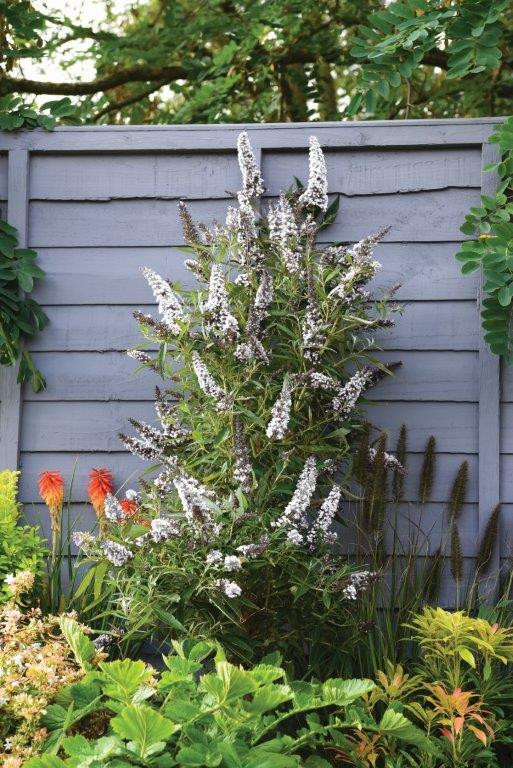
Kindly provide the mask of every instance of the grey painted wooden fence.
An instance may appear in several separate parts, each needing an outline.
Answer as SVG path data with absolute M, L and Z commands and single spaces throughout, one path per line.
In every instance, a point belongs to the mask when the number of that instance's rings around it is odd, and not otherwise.
M 89 524 L 85 490 L 90 466 L 110 466 L 120 484 L 139 474 L 141 463 L 123 451 L 117 437 L 130 415 L 151 420 L 153 377 L 149 372 L 133 376 L 134 363 L 123 352 L 138 340 L 138 330 L 130 311 L 151 305 L 151 295 L 137 268 L 144 263 L 175 279 L 190 280 L 182 265 L 182 237 L 176 202 L 186 198 L 194 217 L 207 222 L 224 216 L 230 192 L 239 186 L 235 146 L 240 126 L 121 127 L 83 127 L 0 135 L 0 209 L 19 230 L 21 241 L 37 249 L 47 276 L 35 293 L 50 318 L 49 327 L 30 344 L 35 360 L 47 378 L 47 390 L 35 396 L 27 386 L 21 393 L 10 370 L 0 370 L 0 466 L 22 465 L 21 496 L 30 519 L 42 513 L 37 494 L 37 474 L 44 469 L 60 469 L 69 478 L 76 464 L 73 511 Z M 436 538 L 444 528 L 443 508 L 454 473 L 462 459 L 470 461 L 471 481 L 461 528 L 465 556 L 470 559 L 493 505 L 501 498 L 504 505 L 503 558 L 508 554 L 507 533 L 513 512 L 513 371 L 504 370 L 500 397 L 499 364 L 483 344 L 479 318 L 479 278 L 462 276 L 453 257 L 463 237 L 459 228 L 469 207 L 478 203 L 481 191 L 493 189 L 494 177 L 481 172 L 496 150 L 486 142 L 495 120 L 475 119 L 300 125 L 248 125 L 270 196 L 274 195 L 295 176 L 306 178 L 308 135 L 315 133 L 326 151 L 330 191 L 341 195 L 340 213 L 325 238 L 352 242 L 386 224 L 392 229 L 376 255 L 384 266 L 377 281 L 381 287 L 402 283 L 397 295 L 405 307 L 395 329 L 383 336 L 384 359 L 403 359 L 402 369 L 373 392 L 372 419 L 388 431 L 392 444 L 403 421 L 409 426 L 409 462 L 415 479 L 428 435 L 437 435 L 439 475 L 427 513 Z

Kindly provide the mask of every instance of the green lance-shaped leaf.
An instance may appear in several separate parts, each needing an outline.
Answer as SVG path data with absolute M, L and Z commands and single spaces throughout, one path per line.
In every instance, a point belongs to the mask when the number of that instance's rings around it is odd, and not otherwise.
M 73 653 L 78 664 L 85 670 L 91 669 L 90 663 L 96 652 L 94 644 L 84 633 L 77 622 L 65 616 L 61 616 L 59 620 L 59 624 L 61 631 L 69 645 Z
M 431 563 L 423 580 L 423 595 L 428 604 L 436 603 L 440 593 L 442 572 L 443 562 L 444 562 L 441 551 L 441 548 L 438 548 L 434 555 Z

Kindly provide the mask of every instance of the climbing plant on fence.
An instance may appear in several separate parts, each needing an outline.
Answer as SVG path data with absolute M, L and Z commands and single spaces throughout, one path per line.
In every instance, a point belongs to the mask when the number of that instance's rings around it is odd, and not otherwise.
M 0 220 L 0 364 L 6 366 L 15 366 L 19 359 L 18 382 L 32 381 L 33 390 L 37 392 L 45 387 L 45 381 L 38 369 L 34 365 L 31 355 L 23 346 L 22 341 L 24 335 L 33 335 L 42 329 L 48 322 L 48 318 L 38 303 L 29 296 L 34 287 L 34 281 L 44 276 L 45 272 L 36 264 L 37 254 L 33 249 L 18 248 L 18 231 L 6 221 Z M 0 129 L 8 131 L 23 128 L 30 129 L 40 127 L 50 130 L 54 127 L 57 119 L 70 114 L 74 109 L 69 99 L 49 102 L 40 108 L 50 113 L 44 114 L 33 109 L 18 97 L 8 96 L 0 99 Z
M 40 391 L 46 385 L 42 376 L 35 366 L 29 352 L 23 348 L 22 339 L 24 334 L 32 335 L 41 330 L 49 320 L 38 303 L 29 295 L 33 289 L 35 280 L 44 276 L 45 272 L 36 264 L 37 254 L 33 249 L 18 248 L 17 230 L 4 221 L 0 221 L 0 365 L 14 366 L 20 360 L 18 379 L 20 383 L 31 379 L 34 392 Z
M 498 127 L 490 139 L 491 142 L 498 143 L 501 153 L 500 161 L 485 167 L 485 171 L 498 173 L 498 183 L 495 196 L 481 195 L 481 206 L 471 208 L 460 230 L 468 235 L 476 235 L 475 239 L 463 243 L 456 257 L 462 264 L 462 274 L 468 274 L 482 267 L 484 274 L 484 289 L 486 296 L 483 302 L 482 321 L 486 340 L 495 354 L 503 356 L 508 364 L 513 364 L 513 161 L 513 116 Z

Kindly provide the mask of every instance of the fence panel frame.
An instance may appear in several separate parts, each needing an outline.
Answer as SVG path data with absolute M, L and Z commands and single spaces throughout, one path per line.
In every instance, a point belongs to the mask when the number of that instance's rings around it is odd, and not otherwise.
M 87 126 L 58 128 L 52 132 L 38 131 L 0 134 L 0 152 L 8 153 L 8 220 L 19 232 L 20 247 L 28 244 L 28 199 L 30 160 L 33 154 L 90 154 L 171 153 L 234 152 L 237 136 L 241 129 L 247 129 L 259 164 L 265 151 L 305 149 L 309 134 L 315 133 L 323 147 L 329 150 L 414 148 L 473 147 L 481 149 L 482 167 L 498 158 L 498 146 L 487 144 L 488 137 L 502 118 L 476 118 L 478 119 L 381 121 L 344 123 L 163 126 Z M 479 417 L 478 448 L 479 476 L 478 531 L 481 538 L 492 510 L 499 501 L 500 459 L 500 360 L 491 353 L 480 330 L 478 378 Z M 18 461 L 23 402 L 22 389 L 16 382 L 17 370 L 10 368 L 0 368 L 0 468 L 16 468 Z M 480 586 L 481 592 L 490 596 L 496 588 L 501 552 L 498 546 L 488 576 Z M 481 193 L 494 194 L 497 180 L 493 173 L 481 171 Z M 481 290 L 476 302 L 476 323 L 480 326 L 479 312 L 482 299 Z

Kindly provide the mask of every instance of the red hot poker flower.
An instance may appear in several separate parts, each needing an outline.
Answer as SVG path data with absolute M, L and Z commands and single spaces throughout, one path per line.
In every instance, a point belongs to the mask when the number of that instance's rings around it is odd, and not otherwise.
M 62 508 L 64 493 L 64 481 L 62 475 L 57 471 L 44 471 L 39 474 L 38 484 L 39 494 L 48 507 L 52 517 L 57 517 L 60 513 Z
M 105 499 L 108 494 L 113 492 L 112 472 L 106 468 L 92 468 L 89 474 L 90 481 L 87 488 L 90 500 L 98 518 L 101 520 L 104 515 L 104 505 Z
M 124 499 L 119 502 L 122 509 L 125 518 L 132 518 L 136 514 L 137 510 L 137 502 L 132 499 Z

